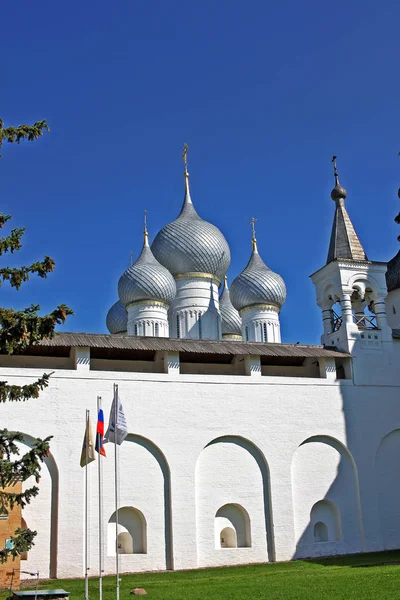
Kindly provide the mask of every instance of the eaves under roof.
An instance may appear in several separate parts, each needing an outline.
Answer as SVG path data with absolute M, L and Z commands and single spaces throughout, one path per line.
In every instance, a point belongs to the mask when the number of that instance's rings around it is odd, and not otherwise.
M 350 357 L 348 353 L 342 352 L 332 347 L 328 348 L 320 345 L 310 345 L 254 342 L 200 340 L 114 335 L 79 333 L 56 333 L 53 339 L 42 340 L 40 347 L 83 347 L 127 350 L 193 353 L 193 354 L 250 355 L 283 357 L 316 358 L 329 358 Z

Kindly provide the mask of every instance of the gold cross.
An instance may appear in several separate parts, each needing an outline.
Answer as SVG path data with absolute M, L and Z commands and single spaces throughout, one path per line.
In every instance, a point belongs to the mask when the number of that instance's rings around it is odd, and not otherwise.
M 147 233 L 147 210 L 144 210 L 144 232 Z

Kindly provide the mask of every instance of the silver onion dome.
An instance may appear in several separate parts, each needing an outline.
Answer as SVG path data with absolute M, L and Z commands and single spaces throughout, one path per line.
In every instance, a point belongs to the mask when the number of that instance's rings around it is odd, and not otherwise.
M 121 301 L 117 301 L 109 310 L 106 317 L 106 324 L 108 329 L 111 334 L 119 334 L 127 332 L 127 321 L 128 317 L 127 312 L 125 307 Z
M 176 286 L 174 278 L 169 271 L 156 260 L 149 246 L 147 230 L 145 228 L 143 249 L 137 261 L 126 270 L 121 277 L 118 284 L 118 290 L 119 298 L 125 307 L 134 302 L 147 301 L 151 300 L 165 302 L 168 306 L 172 301 L 176 294 Z
M 226 239 L 218 228 L 200 217 L 197 213 L 191 200 L 189 188 L 188 173 L 185 168 L 185 198 L 180 214 L 176 220 L 162 228 L 153 241 L 152 248 L 153 253 L 157 260 L 163 265 L 174 275 L 190 273 L 207 273 L 215 276 L 220 279 L 224 276 L 230 264 L 230 250 Z
M 222 320 L 222 335 L 242 335 L 241 328 L 241 318 L 238 312 L 232 304 L 226 276 L 225 277 L 224 288 L 219 300 L 219 304 Z
M 258 304 L 270 304 L 276 306 L 278 310 L 282 307 L 286 299 L 286 287 L 282 277 L 267 267 L 258 253 L 255 237 L 253 239 L 253 249 L 251 257 L 246 267 L 234 280 L 231 286 L 230 295 L 233 306 L 239 311 L 250 306 Z

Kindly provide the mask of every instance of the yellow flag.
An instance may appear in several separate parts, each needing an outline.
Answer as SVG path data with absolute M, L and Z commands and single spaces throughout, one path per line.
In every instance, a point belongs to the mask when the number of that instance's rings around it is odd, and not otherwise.
M 80 466 L 83 467 L 89 464 L 95 460 L 95 455 L 94 440 L 92 432 L 92 428 L 91 424 L 90 417 L 88 417 L 86 427 L 82 449 L 81 457 L 80 462 Z

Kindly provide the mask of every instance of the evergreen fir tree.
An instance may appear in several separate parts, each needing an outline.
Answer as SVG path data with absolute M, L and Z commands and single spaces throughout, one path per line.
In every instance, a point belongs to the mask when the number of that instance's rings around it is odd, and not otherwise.
M 35 485 L 18 493 L 3 490 L 11 488 L 18 482 L 23 482 L 33 476 L 39 484 L 41 464 L 50 453 L 49 446 L 50 437 L 43 440 L 37 439 L 34 445 L 21 457 L 19 445 L 23 440 L 23 434 L 16 432 L 10 432 L 6 429 L 0 429 L 0 514 L 6 514 L 17 505 L 22 508 L 38 494 L 39 488 Z M 43 316 L 39 315 L 40 306 L 33 304 L 29 307 L 19 311 L 9 308 L 0 308 L 0 353 L 8 355 L 22 353 L 28 348 L 46 338 L 52 338 L 56 325 L 64 322 L 67 316 L 73 313 L 65 304 L 59 306 L 49 314 Z M 6 282 L 17 290 L 34 274 L 44 278 L 54 270 L 55 262 L 46 255 L 43 260 L 18 268 L 0 267 L 0 285 Z M 35 382 L 22 386 L 10 385 L 5 381 L 0 381 L 0 402 L 13 401 L 23 401 L 38 397 L 41 390 L 48 386 L 51 373 L 45 373 Z M 23 140 L 33 141 L 43 135 L 44 130 L 50 131 L 46 121 L 40 121 L 30 125 L 20 125 L 16 127 L 4 127 L 4 122 L 0 118 L 0 149 L 4 142 L 19 144 Z M 6 562 L 10 556 L 14 558 L 32 547 L 36 532 L 19 528 L 11 538 L 12 543 L 9 548 L 0 549 L 0 563 Z M 0 256 L 17 251 L 22 247 L 21 241 L 25 228 L 20 227 L 11 230 L 10 234 L 0 238 Z M 10 220 L 11 216 L 0 213 L 0 229 Z

